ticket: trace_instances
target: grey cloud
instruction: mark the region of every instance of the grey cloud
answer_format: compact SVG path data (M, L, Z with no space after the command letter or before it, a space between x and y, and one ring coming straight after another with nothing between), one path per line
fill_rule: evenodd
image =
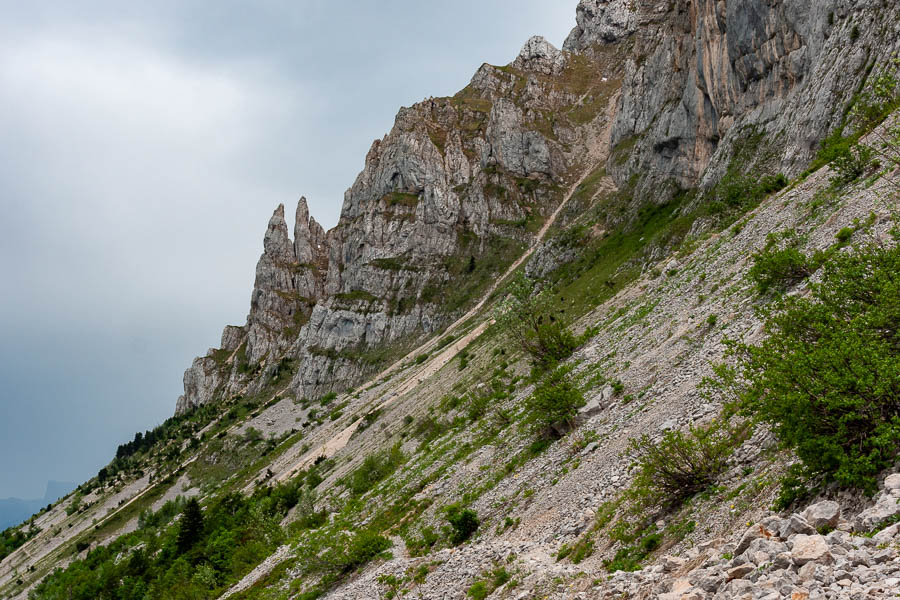
M397 0L334 3L327 0L242 2L175 1L117 2L47 0L31 3L0 1L0 266L0 456L0 496L40 497L47 479L80 480L91 475L112 456L118 443L170 416L189 360L217 343L222 325L244 321L264 226L274 206L307 195L315 218L327 226L336 223L344 191L360 170L369 144L389 129L397 109L428 96L452 93L464 86L481 62L508 63L531 34L542 34L559 44L574 23L575 2L536 0L429 2Z

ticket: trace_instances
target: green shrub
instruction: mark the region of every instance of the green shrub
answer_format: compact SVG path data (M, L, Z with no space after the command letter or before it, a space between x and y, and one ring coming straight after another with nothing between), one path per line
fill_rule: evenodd
M587 534L577 540L573 545L563 544L557 554L557 561L562 560L570 556L573 564L578 564L593 553L594 549L594 542Z
M476 532L480 524L476 512L471 509L463 509L458 505L451 505L447 510L447 518L452 530L450 541L454 545L459 545L470 539L472 535Z
M511 580L511 576L505 568L501 567L492 572L492 584L495 589L500 587L504 585Z
M640 570L645 559L662 544L662 535L654 532L650 532L639 538L636 544L628 545L619 549L612 560L604 561L604 566L609 572L622 571L630 572Z
M459 352L458 356L459 360L458 370L462 371L467 368L470 357L469 353L467 349L463 349L463 350Z
M392 544L390 540L373 531L364 530L357 533L352 539L348 546L345 554L342 560L338 563L339 568L345 572L351 571L367 563L380 555L390 548Z
M488 577L488 579L481 579L468 588L467 596L476 600L483 600L489 596L497 589L509 582L512 578L508 571L502 567L494 569L491 573L484 573L481 577Z
M667 510L678 506L685 500L710 486L727 467L729 457L735 448L746 434L745 428L732 427L725 419L719 419L706 426L691 426L687 432L673 430L667 431L659 442L655 442L646 434L631 440L630 447L638 462L638 471L626 495L633 503L633 511L644 513L647 508Z
M546 376L526 402L529 414L527 419L542 437L558 437L560 433L572 428L580 408L586 404L582 391L572 381L571 366L557 368Z
M489 595L490 591L488 585L485 581L478 581L468 588L467 596L476 600L484 600Z
M813 286L811 297L781 299L764 313L768 338L756 347L732 342L730 352L737 360L736 370L719 367L717 385L724 391L735 396L746 414L770 424L783 445L795 451L803 466L803 475L871 491L875 489L876 474L896 458L900 444L900 366L898 359L900 338L900 248L869 245L848 253L835 253L825 262L822 282Z
M852 238L855 232L854 228L850 227L844 227L836 234L836 238L841 244L845 244L849 242Z
M261 431L253 427L249 427L244 433L243 438L244 442L250 444L254 444L258 442L263 440L264 437Z
M488 395L484 395L477 393L471 393L467 399L467 404L466 409L469 420L476 421L487 413L492 403L492 396Z
M709 213L716 214L730 212L743 212L759 204L765 197L782 189L788 184L787 178L782 174L764 176L760 177L738 173L730 168L728 173L723 177L713 190L713 199L708 206Z
M348 478L348 487L353 495L360 496L373 488L380 482L392 474L407 459L398 445L394 445L390 450L378 452L367 457L360 466L351 473Z
M755 282L760 293L764 293L772 289L784 291L810 276L815 271L813 263L807 256L795 248L789 247L780 250L767 248L753 255L754 264L749 271L749 278Z
M449 430L448 424L429 415L420 420L416 426L414 432L414 436L421 440L421 444L427 444L442 435Z
M421 536L418 538L410 538L405 541L410 555L414 557L429 553L431 549L441 540L433 528L425 526L420 529Z
M72 516L82 508L82 496L81 492L77 492L74 496L73 499L66 508L66 512L67 516Z
M867 146L848 141L844 144L840 144L834 151L834 155L830 163L833 173L831 180L833 184L838 186L851 183L863 175L872 161L873 155L873 150Z
M573 352L584 340L575 336L570 330L561 312L555 309L553 293L547 289L538 291L536 284L521 273L510 285L509 294L497 311L496 318L499 325L532 360L535 366L541 369L547 369L570 356Z
M312 470L307 474L306 479L307 485L312 489L314 489L325 480L316 470Z

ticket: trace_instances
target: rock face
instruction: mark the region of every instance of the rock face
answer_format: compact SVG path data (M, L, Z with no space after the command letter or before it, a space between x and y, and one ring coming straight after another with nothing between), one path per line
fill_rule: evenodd
M581 0L576 10L576 19L577 25L570 34L564 44L564 49L571 52L590 52L597 44L608 44L616 42L635 32L637 28L637 15L633 7L635 3L628 0Z
M308 322L316 302L322 298L328 261L326 235L322 227L310 216L306 199L301 197L297 207L293 242L289 236L282 205L278 206L270 220L263 239L264 251L257 264L249 316L244 327L227 326L223 332L220 350L210 350L205 357L197 358L183 376L185 391L176 404L176 415L208 402L222 391L238 392L241 388L242 373L248 372L248 366L279 358L293 345L302 325Z
M179 412L218 398L261 390L263 374L287 358L295 369L290 386L294 395L308 398L348 387L419 340L435 333L478 299L494 278L532 242L534 233L564 198L576 176L603 171L632 196L632 207L666 200L676 189L714 185L750 148L769 172L795 173L806 164L821 139L842 119L843 108L867 76L868 66L882 63L900 48L898 19L879 19L878 2L796 0L791 2L696 0L580 0L574 28L560 51L539 36L528 40L518 57L506 68L483 64L466 88L451 98L431 98L399 112L390 134L372 144L363 169L345 195L339 223L327 233L310 217L305 200L300 201L292 241L280 206L267 227L246 326L226 330L221 348L196 361L185 375L185 393L178 403ZM529 271L538 278L572 257L548 244Z
M866 65L885 62L899 46L895 19L882 20L878 10L860 10L871 3L832 0L784 2L698 0L694 2L644 0L632 3L583 0L579 7L579 25L566 42L566 49L578 49L595 40L618 39L633 32L634 55L628 61L612 135L613 158L611 171L620 183L637 173L647 173L641 188L645 190L669 180L684 188L720 179L731 160L745 145L759 143L758 133L771 143L770 168L792 175L803 169L815 151L818 141L841 121L843 110L866 76Z

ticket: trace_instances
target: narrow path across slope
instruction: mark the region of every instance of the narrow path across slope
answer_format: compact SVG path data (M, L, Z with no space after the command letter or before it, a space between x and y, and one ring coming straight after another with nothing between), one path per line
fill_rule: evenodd
M529 248L495 281L475 306L446 328L443 335L433 337L388 367L372 379L379 380L390 374L406 362L430 351L433 346L437 344L440 339L451 333L478 313L501 284L523 264L534 252L542 242L564 208L586 178L593 173L592 165L570 188L564 198L538 232Z
M500 285L524 263L535 251L579 187L593 171L592 165L570 188L564 198L538 232L532 244L491 286L475 306L449 326L441 336L435 336L381 372L374 380L382 379L396 370L406 362L412 361L421 354L430 352L442 337L452 333L470 319L477 315ZM449 346L436 356L432 357L417 371L406 379L400 386L389 393L388 398L379 404L377 409L383 409L405 394L415 389L421 382L435 374L475 340L493 323L494 319L486 319L471 331ZM306 453L300 460L277 477L275 481L284 482L311 465L321 456L330 458L345 447L362 422L363 418L359 418L319 447ZM278 559L266 561L225 593L224 598L250 587L267 575L286 555L279 554Z
M564 208L583 182L594 171L591 165L586 171L569 189L566 195L538 232L532 244L490 287L475 306L449 326L441 336L435 336L381 372L373 380L379 380L391 374L403 364L431 351L440 339L453 332L479 313L499 286L528 259L542 242ZM444 350L438 355L427 360L421 368L412 374L396 389L392 391L387 399L379 404L376 409L383 409L396 399L416 388L420 382L432 376L485 331L489 325L493 323L493 319L487 319L470 332ZM322 456L329 458L345 447L364 419L359 418L319 447L308 452L298 462L277 477L277 481L287 481Z

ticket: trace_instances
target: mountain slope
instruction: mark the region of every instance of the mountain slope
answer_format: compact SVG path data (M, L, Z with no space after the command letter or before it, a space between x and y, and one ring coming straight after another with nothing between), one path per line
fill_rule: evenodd
M868 241L891 245L897 170L867 163L851 178L840 179L847 164L814 159L832 129L849 132L864 93L898 49L900 13L887 3L639 2L581 0L576 26L561 52L535 37L509 67L483 66L461 94L402 109L392 132L371 147L364 170L347 194L338 227L324 233L301 200L292 241L280 207L268 225L246 326L225 328L221 349L211 350L188 370L176 418L122 447L103 474L33 521L41 531L0 564L0 594L16 598L55 568L86 557L36 591L38 599L104 572L109 586L150 569L163 569L147 590L154 597L389 598L406 588L414 598L475 597L570 597L630 593L642 598L671 592L676 577L652 578L732 553L748 522L764 518L793 455L780 450L765 427L734 443L735 452L712 486L631 540L622 528L625 492L634 477L629 441L644 432L656 439L719 415L724 398L703 393L699 384L726 355L723 337L762 340L765 301L748 278L753 254L780 240L811 257ZM586 402L566 436L536 434L531 405L553 376L539 371L492 317L513 272L524 271L552 291L548 317L573 324L580 346L561 371ZM178 496L199 496L211 524L187 563L176 558ZM692 593L729 598L747 592L748 570L729 578L710 562L703 574L713 583ZM687 561L606 580L608 564L641 567L665 552L684 554ZM859 494L837 495L848 517L872 503ZM790 291L802 296L810 284L801 276ZM130 567L149 555L161 566ZM891 553L879 573L890 578ZM819 585L838 571L813 576Z

